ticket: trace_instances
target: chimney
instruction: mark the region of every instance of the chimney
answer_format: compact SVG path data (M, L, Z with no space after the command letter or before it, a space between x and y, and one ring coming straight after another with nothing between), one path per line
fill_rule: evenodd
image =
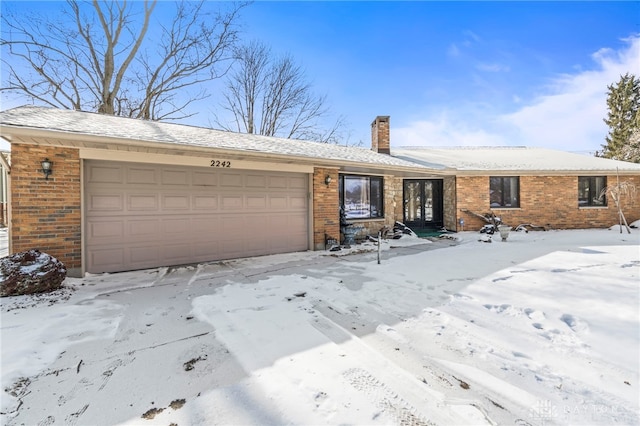
M379 116L372 122L372 145L371 149L376 152L390 155L390 137L389 116Z

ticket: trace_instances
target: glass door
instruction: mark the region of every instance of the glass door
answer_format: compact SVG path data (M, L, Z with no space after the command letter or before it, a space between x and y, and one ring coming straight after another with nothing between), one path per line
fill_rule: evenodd
M403 197L404 223L411 228L434 228L443 226L443 201L442 180L434 179L429 180L405 180L403 188Z

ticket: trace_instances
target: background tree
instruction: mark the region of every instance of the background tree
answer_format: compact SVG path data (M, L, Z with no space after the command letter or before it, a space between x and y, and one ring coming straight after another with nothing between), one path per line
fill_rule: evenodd
M176 3L169 26L151 20L156 9L168 7L168 3L157 4L157 0L133 1L80 2L68 0L59 19L34 13L21 15L2 9L2 62L9 75L4 77L0 90L27 98L33 102L55 107L112 114L152 120L177 119L193 115L186 110L190 104L207 96L200 83L223 76L228 69L237 37L236 21L244 3L184 2ZM208 11L213 4L229 8Z
M625 161L640 163L640 126L635 129L629 138L629 142L621 148L620 153L619 159Z
M610 129L602 152L598 154L603 157L640 163L637 147L637 138L634 143L632 136L640 129L640 80L632 74L626 73L617 83L608 86L608 95L607 100L608 114L604 121ZM635 150L629 144L636 144Z
M325 96L319 96L313 93L312 87L300 65L296 64L290 55L276 56L272 54L271 49L261 42L253 42L236 49L236 61L226 78L221 108L230 113L231 119L226 121L217 116L215 120L217 125L227 130L253 134L338 143L343 136L344 120L340 116L329 129L320 124L330 115Z

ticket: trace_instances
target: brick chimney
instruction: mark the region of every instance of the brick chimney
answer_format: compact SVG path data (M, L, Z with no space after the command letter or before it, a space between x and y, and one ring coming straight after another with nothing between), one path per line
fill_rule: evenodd
M390 137L389 116L379 116L372 122L372 145L371 149L376 152L390 155Z

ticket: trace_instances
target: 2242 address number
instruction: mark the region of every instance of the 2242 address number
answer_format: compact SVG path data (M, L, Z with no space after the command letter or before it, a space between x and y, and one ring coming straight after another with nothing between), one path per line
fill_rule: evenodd
M231 161L225 161L215 160L211 160L210 166L213 167L217 167L230 168L231 166Z

